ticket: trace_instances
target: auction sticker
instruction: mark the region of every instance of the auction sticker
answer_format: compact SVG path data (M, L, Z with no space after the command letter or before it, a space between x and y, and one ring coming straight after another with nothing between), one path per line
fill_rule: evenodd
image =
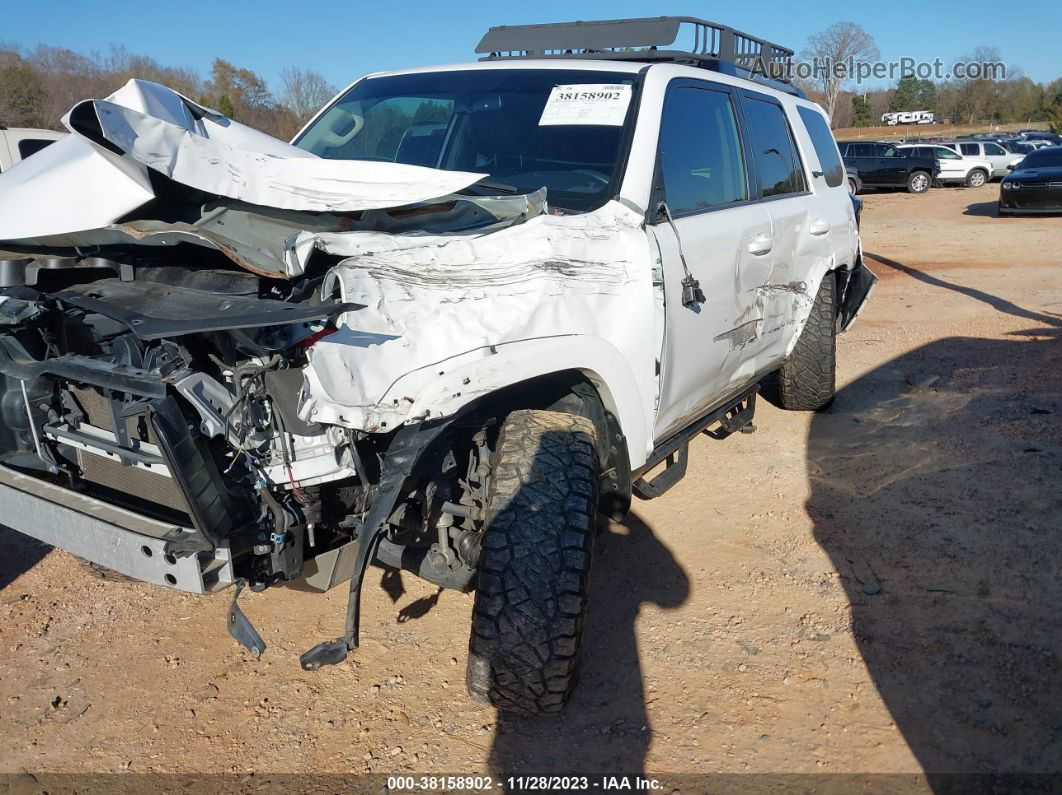
M574 84L554 86L541 115L539 126L574 125L622 126L632 94L632 86L620 84Z

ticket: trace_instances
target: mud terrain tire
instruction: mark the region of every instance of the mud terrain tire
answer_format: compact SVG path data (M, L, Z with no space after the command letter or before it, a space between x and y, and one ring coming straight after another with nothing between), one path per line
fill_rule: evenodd
M502 425L492 458L491 477L486 498L485 528L473 614L466 682L471 697L502 710L529 714L552 713L562 710L576 684L587 604L590 565L596 522L599 468L594 425L586 418L558 412L519 410L509 415Z
M832 403L835 392L836 354L836 280L833 273L826 273L814 300L810 315L790 356L778 371L778 396L783 409L813 411L828 407Z

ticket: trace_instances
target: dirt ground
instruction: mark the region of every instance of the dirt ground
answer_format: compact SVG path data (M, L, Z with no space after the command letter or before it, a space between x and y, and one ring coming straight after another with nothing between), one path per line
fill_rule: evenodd
M240 599L270 647L257 663L225 634L226 596L199 598L152 587L95 581L66 554L0 529L0 771L422 772L989 772L1062 770L1062 351L1062 217L995 218L996 184L979 189L938 189L925 196L869 194L863 218L864 248L881 280L856 326L839 341L839 395L831 410L814 416L784 412L761 400L754 434L694 442L688 477L660 500L636 503L632 515L598 539L584 670L577 694L563 716L536 720L507 717L466 700L463 679L472 598L405 576L401 595L373 568L366 582L362 648L340 667L304 674L297 655L340 631L346 595L342 587L323 597L282 590Z

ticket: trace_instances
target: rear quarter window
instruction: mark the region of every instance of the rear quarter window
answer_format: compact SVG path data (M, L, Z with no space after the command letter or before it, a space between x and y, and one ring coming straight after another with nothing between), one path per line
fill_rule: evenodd
M837 187L843 184L845 180L845 170L839 154L837 145L827 124L822 115L810 108L799 106L798 113L810 138L828 187Z
M20 159L25 159L47 147L56 141L49 139L33 139L28 138L18 141L17 146Z

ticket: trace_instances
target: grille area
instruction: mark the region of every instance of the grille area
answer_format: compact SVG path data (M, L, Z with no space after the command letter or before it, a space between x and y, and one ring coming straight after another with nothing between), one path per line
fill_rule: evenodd
M135 467L127 467L110 458L85 451L79 451L79 460L84 480L122 494L126 494L135 499L161 505L183 513L188 511L187 505L179 486L172 478Z
M78 458L84 480L139 502L148 502L184 513L188 513L188 506L179 485L171 477L151 472L139 467L124 466L118 461L105 455L79 449ZM93 389L70 386L69 390L85 414L85 422L97 428L114 432L109 400ZM158 441L149 424L137 418L126 419L127 429L131 438L157 445Z

